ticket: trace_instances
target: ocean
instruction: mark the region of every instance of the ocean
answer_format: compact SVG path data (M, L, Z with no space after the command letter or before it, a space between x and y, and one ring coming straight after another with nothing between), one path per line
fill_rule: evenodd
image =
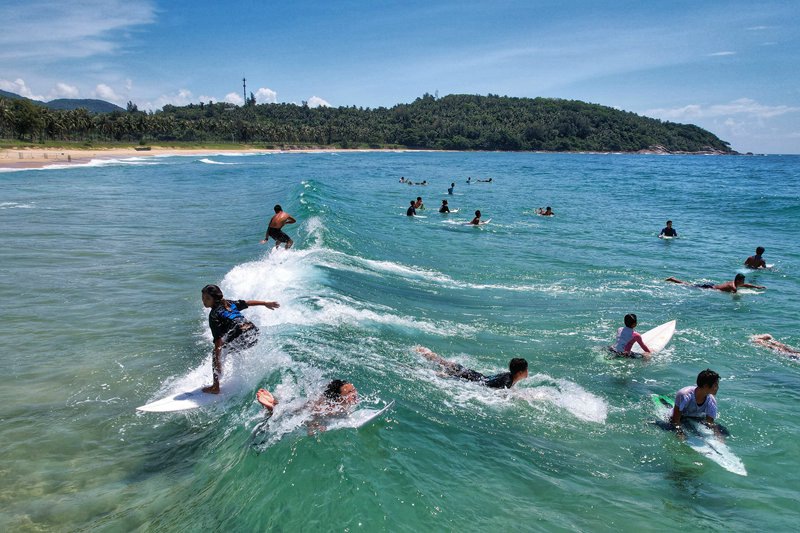
M752 344L748 337L762 332L800 348L800 156L743 157L512 153L338 152L152 157L96 161L85 166L0 172L0 297L5 303L0 404L0 531L672 531L689 528L717 531L789 531L796 528L800 447L800 362ZM231 299L277 300L280 309L251 308L244 312L261 329L258 346L227 359L221 401L205 409L168 414L138 413L136 406L210 382L211 337L199 290L208 283L218 284ZM732 474L657 426L650 394L673 394L708 367L720 373L719 420L731 433L725 442L746 466L747 476ZM369 426L308 434L303 407L333 378L352 380L365 407L396 400L395 408ZM607 350L627 313L637 313L640 333L675 318L678 328L669 346L648 361L609 357ZM514 356L529 360L529 379L500 392L446 377L415 351L418 345L486 374L502 372ZM276 203L299 221L285 228L296 244L288 251L259 244ZM669 275L695 283L722 283L740 272L765 289L729 294L666 283ZM264 444L254 445L250 434L265 418L253 395L260 386L272 390L280 401ZM766 247L767 272L741 270L758 245ZM404 216L410 200L423 197L425 218ZM680 237L666 242L656 236L669 218ZM492 222L480 227L465 226L476 209ZM555 218L536 216L534 208L552 206ZM457 213L436 212L444 198ZM403 185L400 176L429 186Z

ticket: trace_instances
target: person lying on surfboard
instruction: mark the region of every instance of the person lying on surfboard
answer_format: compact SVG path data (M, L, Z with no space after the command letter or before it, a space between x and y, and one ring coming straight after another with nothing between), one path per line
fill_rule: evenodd
M476 210L474 219L468 224L473 225L479 225L480 223L481 214L480 210Z
M754 269L767 268L766 261L762 258L762 254L765 252L765 248L761 247L757 247L756 252L754 256L750 256L745 260L744 265L749 268Z
M627 357L635 357L637 356L630 351L637 342L645 352L641 355L645 359L650 359L650 350L646 345L638 332L634 331L637 324L637 316L634 314L627 314L624 318L624 322L625 326L618 329L616 341L614 347L609 347L615 354Z
M280 305L276 302L272 302L253 300L226 300L220 288L216 285L207 285L200 291L204 307L211 308L209 315L209 325L212 333L214 345L212 360L212 368L213 384L202 389L204 393L219 394L220 390L219 380L222 374L222 358L229 353L234 353L254 346L258 340L258 328L244 317L240 311L253 306L264 306L270 309L277 309Z
M415 350L427 359L440 365L448 376L454 377L479 383L490 388L510 388L519 381L528 377L528 362L522 358L515 358L510 360L509 365L509 372L506 372L491 376L486 376L474 370L465 367L455 362L446 360L437 354L427 348L419 346Z
M545 207L547 208L542 209L541 207L536 210L536 214L540 215L541 216L553 216L555 215L550 206Z
M670 420L673 427L676 431L681 432L680 426L682 417L687 417L704 419L705 424L711 428L718 429L714 421L718 414L716 398L719 387L720 376L712 370L706 369L698 374L696 381L696 386L687 386L677 391Z
M321 424L321 419L325 417L346 414L358 403L358 396L357 391L353 384L343 380L336 379L328 383L322 397L311 403L311 411L314 417L308 424L310 434L314 431L323 431L327 428ZM268 418L272 415L274 408L279 402L267 389L261 388L256 392L256 399L268 412Z
M673 277L666 278L665 281L691 286L703 289L712 289L725 292L736 293L738 288L742 287L746 288L761 289L766 289L766 287L745 283L745 274L737 273L733 281L729 281L721 284L692 284Z
M758 335L754 335L750 337L751 342L758 345L771 349L771 350L786 354L795 359L797 359L800 354L800 350L797 349L775 340L770 334L760 334Z

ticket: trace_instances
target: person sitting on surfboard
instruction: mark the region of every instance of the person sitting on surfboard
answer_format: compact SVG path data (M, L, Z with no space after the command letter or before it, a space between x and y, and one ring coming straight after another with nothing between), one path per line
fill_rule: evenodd
M680 430L681 417L701 418L705 420L706 425L714 428L714 421L718 414L717 409L716 395L719 387L720 376L712 370L706 369L698 374L695 386L687 386L677 391L670 421L674 429Z
M738 288L742 287L758 289L766 289L766 287L745 283L745 274L737 273L733 281L729 281L721 284L692 284L673 277L668 278L664 281L669 281L675 283L692 286L697 288L718 290L726 292L736 293Z
M474 219L468 224L473 225L479 225L480 223L481 214L480 210L476 210Z
M765 248L761 247L757 247L755 255L747 258L744 263L745 266L752 269L767 268L766 261L762 258L762 254L765 252Z
M415 203L412 199L410 202L410 206L407 210L407 216L415 216L416 214Z
M448 376L455 377L479 383L490 388L510 388L519 381L528 377L528 362L522 358L514 358L509 361L509 372L506 372L491 376L486 376L474 370L465 367L455 362L446 360L437 354L426 348L419 346L416 349L423 357L440 365Z
M442 200L442 204L439 210L439 213L449 213L450 211L447 200Z
M668 237L677 237L678 235L676 231L672 226L672 221L669 219L666 223L666 227L662 229L659 235L659 238Z
M448 189L448 193L449 195L453 195L454 194L453 190L454 191L455 184L456 183L452 182L450 187Z
M422 198L418 196L415 203L413 204L415 209L420 210L424 210L424 205L422 201Z
M637 342L644 351L643 358L649 359L650 355L650 350L644 342L640 334L634 330L637 325L637 316L634 314L627 314L624 318L624 322L625 326L618 329L616 343L611 349L616 354L628 357L636 357L630 351Z
M214 344L212 362L212 370L213 384L202 389L204 393L218 394L220 390L219 380L222 374L222 357L228 353L240 351L255 345L258 340L258 328L244 317L240 311L253 306L264 306L270 309L275 309L279 307L278 302L272 302L253 300L226 300L220 288L216 285L209 284L202 289L201 294L204 307L211 308L209 315L209 324L212 334Z

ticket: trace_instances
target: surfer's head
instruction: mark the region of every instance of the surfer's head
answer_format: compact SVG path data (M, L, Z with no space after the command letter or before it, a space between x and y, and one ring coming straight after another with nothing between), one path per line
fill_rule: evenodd
M528 363L526 359L522 358L512 358L509 363L509 370L513 376L521 372L527 372L528 368Z
M760 256L761 255L765 252L765 248L763 247L757 247L756 250L756 255Z
M346 380L335 379L328 384L324 393L325 398L331 401L339 401L337 402L345 401L347 402L356 400L356 390L352 383L345 381Z
M631 313L624 316L624 323L626 327L631 328L635 328L638 322L637 320L637 316L636 315Z
M276 213L278 213L282 211L282 207L278 204L277 203L274 207L275 214Z
M669 220L666 223L667 228L672 226L672 222L673 221Z
M475 212L475 216L480 218L481 214L480 210L476 210Z
M217 285L210 284L203 287L201 292L202 298L203 303L205 307L209 308L214 307L224 300L223 294L221 290Z
M737 273L734 279L734 285L738 287L745 283L745 275L740 273Z
M709 388L714 389L712 394L715 394L719 384L720 376L714 371L710 369L706 369L698 374L696 383L699 388Z

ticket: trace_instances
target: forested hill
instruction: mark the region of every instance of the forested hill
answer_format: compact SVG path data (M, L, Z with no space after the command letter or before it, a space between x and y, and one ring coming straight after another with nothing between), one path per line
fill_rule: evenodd
M461 150L634 152L638 151L734 153L728 144L711 133L696 126L665 122L595 104L558 99L465 95L449 95L439 99L427 94L408 104L400 104L390 108L323 107L311 108L304 104L255 104L253 96L244 107L221 103L202 103L179 107L168 105L156 113L139 112L131 102L125 112L89 114L82 110L56 111L27 107L17 101L0 101L0 136L36 140L87 140L154 143L176 141L199 142L227 142L272 145L306 145L344 147L396 147Z

